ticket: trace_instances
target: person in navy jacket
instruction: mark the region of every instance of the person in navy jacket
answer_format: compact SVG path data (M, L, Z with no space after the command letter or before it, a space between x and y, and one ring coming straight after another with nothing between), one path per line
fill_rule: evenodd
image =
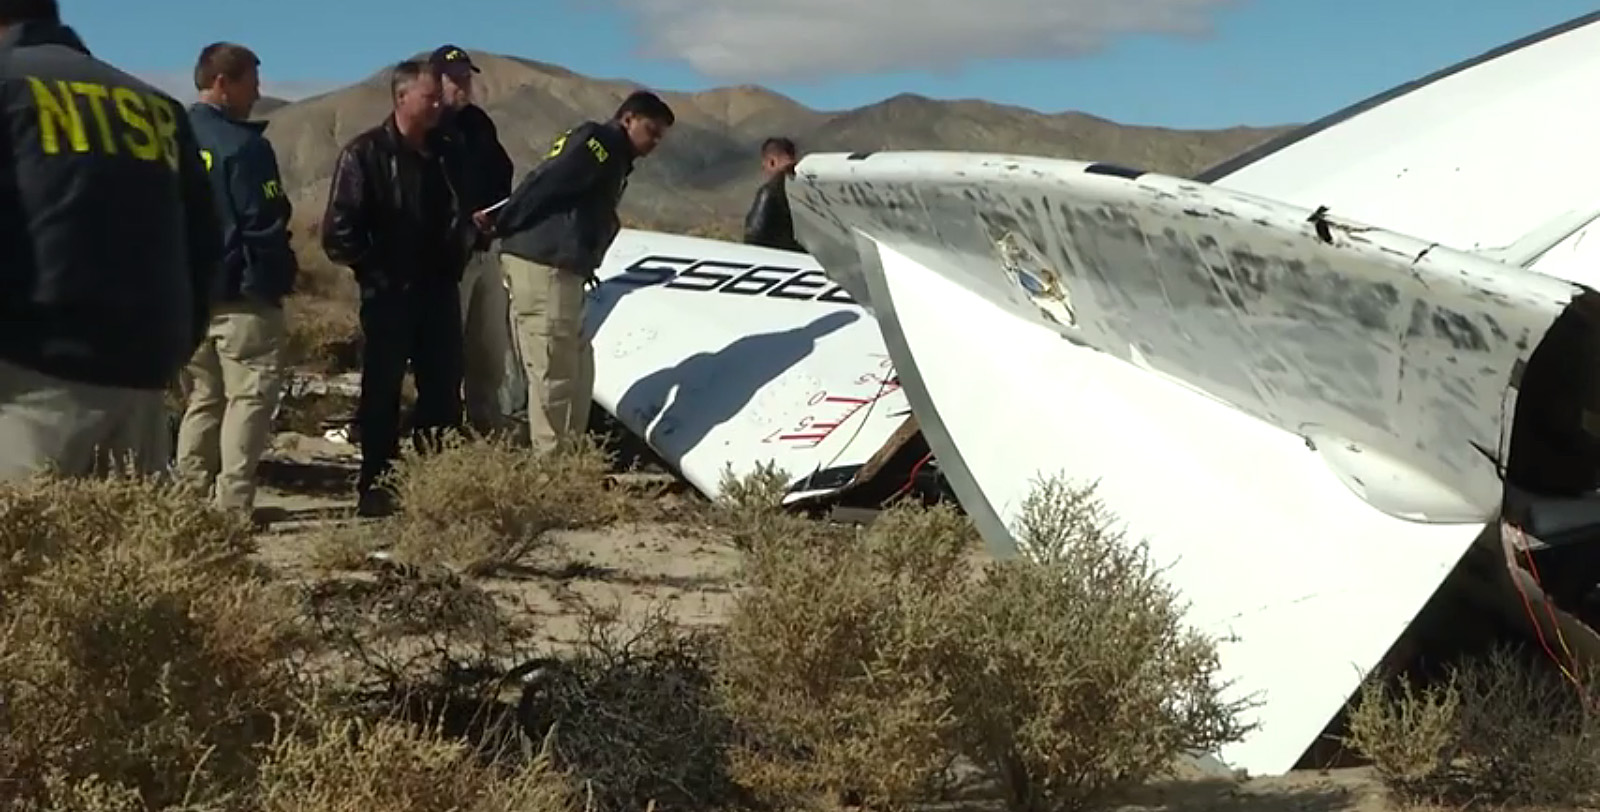
M265 123L248 120L259 97L259 60L249 48L221 41L202 49L194 73L200 99L188 112L216 200L224 252L222 266L211 287L212 310L205 336L184 372L188 401L177 438L177 468L181 477L202 495L214 491L219 507L250 513L254 508L257 466L271 436L273 418L284 383L284 346L287 334L282 300L293 290L299 268L290 244L289 221L293 209L284 191L274 150L264 135Z

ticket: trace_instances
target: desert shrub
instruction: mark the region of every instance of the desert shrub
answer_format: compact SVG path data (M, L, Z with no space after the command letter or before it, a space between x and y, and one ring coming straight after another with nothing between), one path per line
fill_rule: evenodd
M721 219L707 221L680 231L686 235L730 242L739 242L742 237L742 228L737 221Z
M362 336L356 304L351 301L295 293L287 298L284 305L288 332L285 351L287 365L303 370L328 373L348 371L359 368Z
M899 807L928 796L948 767L956 721L944 665L956 641L955 608L971 572L964 560L977 544L969 524L953 510L893 508L866 530L812 527L807 533L788 528L751 545L745 576L748 588L736 601L720 651L720 691L731 714L740 722L742 736L729 755L736 779L762 801L782 805L806 798L834 801L846 796L875 807Z
M763 462L745 476L735 476L731 466L726 466L721 476L720 493L712 505L710 516L714 525L724 533L731 544L740 550L748 552L763 539L782 538L797 533L804 534L810 522L782 508L782 499L787 492L791 477L772 462Z
M1425 682L1376 674L1364 686L1351 710L1345 742L1370 762L1387 789L1405 801L1447 804L1486 803L1505 805L1586 805L1600 797L1600 758L1594 754L1598 729L1590 706L1597 695L1592 685L1565 677L1551 665L1526 652L1503 647L1482 656L1461 660L1446 667L1442 676Z
M720 655L723 699L741 727L732 756L736 777L766 802L784 805L801 798L856 801L872 807L901 808L935 798L959 758L1001 784L1012 809L1081 809L1100 805L1152 778L1188 751L1210 751L1241 738L1248 729L1237 720L1247 705L1224 699L1213 642L1186 629L1183 605L1149 559L1146 546L1126 540L1091 491L1048 480L1026 502L1016 532L1024 557L979 567L977 536L969 521L948 507L894 506L864 531L816 529L764 537L750 546L745 592L736 603Z
M346 422L354 415L357 402L357 397L336 392L319 393L313 392L297 392L290 389L281 400L274 428L278 431L290 432L313 437L321 436L327 428Z
M1248 705L1224 699L1215 643L1184 626L1185 605L1148 556L1147 546L1126 539L1091 490L1053 479L1041 482L1024 503L1015 534L1022 557L989 565L981 581L968 592L961 620L964 632L953 692L960 716L960 751L1000 780L1013 809L1085 809L1097 807L1156 776L1184 752L1207 752L1240 739L1248 729L1237 720Z
M305 589L303 610L327 650L337 654L324 673L328 683L365 696L385 697L394 706L422 701L434 704L470 705L494 702L500 687L496 681L508 664L529 655L531 628L516 621L484 588L442 567L414 567L380 561L374 577L329 578Z
M550 542L550 532L607 525L623 514L623 495L608 486L609 460L589 441L572 442L546 454L532 453L503 438L454 438L438 453L425 455L407 454L397 464L392 484L402 510L392 523L396 555L414 564L437 563L474 574L487 574L522 563Z
M308 735L288 736L276 742L264 760L259 781L250 808L264 812L556 812L582 809L582 796L571 778L552 768L544 755L523 766L508 767L485 762L467 745L434 729L388 720L367 722L332 718Z
M687 629L675 623L658 607L636 624L623 624L613 612L588 612L583 619L583 636L574 650L549 660L527 681L518 710L525 733L531 740L545 740L555 764L582 778L597 809L639 811L651 805L664 810L697 810L727 807L736 792L727 770L725 753L732 727L717 703L711 671L712 637L704 631Z
M293 665L305 642L291 601L250 563L249 528L241 520L213 510L174 487L127 476L101 481L73 481L44 477L21 485L0 485L0 597L6 623L0 634L0 797L42 808L160 808L223 794L249 782L255 765L254 750L270 733L270 719L296 707L300 683Z

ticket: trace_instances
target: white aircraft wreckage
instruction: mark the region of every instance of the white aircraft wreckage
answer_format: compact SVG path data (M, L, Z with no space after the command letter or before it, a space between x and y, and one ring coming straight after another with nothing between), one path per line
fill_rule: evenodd
M1251 773L1283 773L1300 763L1373 668L1419 642L1418 614L1462 595L1473 608L1549 633L1558 625L1579 650L1600 651L1600 638L1575 618L1600 572L1600 342L1600 298L1585 232L1600 209L1600 159L1586 143L1600 115L1572 102L1600 80L1600 15L1590 15L1352 107L1188 181L1096 163L951 152L807 156L789 188L800 237L830 276L875 315L902 387L944 475L997 554L1016 553L1011 528L1024 495L1041 475L1092 481L1131 536L1145 538L1191 604L1190 623L1222 639L1223 674L1256 700L1257 731L1216 756Z
M857 501L868 505L908 488L913 467L927 456L873 319L807 255L698 238L623 229L596 275L601 283L589 296L584 323L596 356L595 403L641 439L697 489L714 498L720 493L724 471L743 476L768 463L792 478L786 506ZM526 386L518 368L508 384L513 389Z

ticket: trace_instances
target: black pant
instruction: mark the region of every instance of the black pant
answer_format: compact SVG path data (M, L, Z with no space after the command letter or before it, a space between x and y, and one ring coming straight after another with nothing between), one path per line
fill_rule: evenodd
M409 287L404 290L363 290L360 317L364 338L360 394L356 417L359 429L362 461L357 490L367 492L389 468L399 452L401 399L405 371L410 363L418 396L413 415L413 444L422 454L436 447L444 431L460 428L463 420L461 394L464 361L458 285L444 279Z

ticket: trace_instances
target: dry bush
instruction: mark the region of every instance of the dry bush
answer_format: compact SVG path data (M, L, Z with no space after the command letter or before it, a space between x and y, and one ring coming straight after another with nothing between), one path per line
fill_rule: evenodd
M727 807L735 796L735 786L728 774L725 756L732 725L717 704L711 670L712 640L704 631L685 629L657 609L635 625L623 625L615 613L588 612L583 620L584 636L574 650L558 659L546 659L525 687L519 709L524 731L532 740L545 740L557 765L584 779L593 802L601 810L639 810L651 805L664 810L698 810Z
M285 354L286 365L307 371L333 373L358 369L363 336L355 303L342 300L295 293L287 298L284 305L288 332Z
M275 431L289 432L314 437L321 436L327 428L348 422L355 413L358 398L338 392L317 393L313 392L302 393L289 392L282 400L275 422Z
M326 258L319 243L319 224L313 214L299 213L295 219L291 243L300 265L295 293L286 300L285 306L289 332L287 357L290 366L317 372L342 372L358 368L362 334L359 323L359 293L351 270L333 264Z
M472 749L437 730L389 720L370 723L331 719L308 736L286 737L275 743L263 764L258 788L250 808L262 812L534 812L575 812L583 807L581 795L571 778L552 768L544 755L523 766L506 767L484 762Z
M1346 743L1372 763L1385 787L1405 801L1452 804L1545 805L1591 805L1600 798L1600 758L1594 751L1599 732L1591 705L1598 695L1591 684L1575 682L1529 653L1499 647L1484 656L1448 665L1442 677L1423 684L1397 678L1373 677L1364 688L1351 711Z
M531 630L513 620L488 592L448 571L391 565L381 567L374 578L331 579L311 586L305 594L305 611L321 640L337 655L327 681L362 696L384 698L392 704L430 703L460 707L496 701L501 685L497 683L507 664L529 655Z
M849 797L874 807L901 807L928 796L949 765L956 723L947 675L941 671L957 641L956 608L972 570L964 564L977 540L966 520L948 509L895 508L866 530L797 525L752 543L746 569L747 590L737 600L719 654L722 696L741 727L741 740L729 755L736 779L764 802L785 806L803 799L826 803Z
M353 685L366 706L473 742L481 753L504 757L518 740L542 741L554 764L583 783L590 806L606 810L638 810L653 802L660 809L702 809L720 806L734 791L723 760L730 725L715 702L707 636L677 626L655 611L636 627L624 626L614 613L588 612L583 619L584 639L556 656L532 657L531 631L511 623L490 597L472 583L445 575L427 575L409 567L381 571L376 582L346 581L322 585L311 596L319 627L351 667L332 682ZM514 708L507 703L507 688L521 685L520 699Z
M962 620L965 633L954 675L962 753L1001 781L1013 809L1087 809L1101 806L1156 776L1184 752L1209 752L1240 739L1250 730L1238 720L1249 704L1224 699L1215 642L1185 627L1185 606L1149 558L1147 545L1126 539L1092 491L1052 479L1040 482L1023 505L1015 535L1023 557L989 565L981 582L968 592Z
M0 633L0 795L25 808L159 808L217 796L249 782L255 766L254 748L270 735L270 717L295 708L300 685L293 662L305 643L291 602L246 559L253 548L244 521L213 510L173 486L127 476L100 481L67 481L46 477L20 486L0 485L0 600L7 626Z
M1245 735L1238 718L1248 705L1223 699L1214 643L1185 629L1183 605L1148 558L1145 546L1124 540L1090 490L1044 481L1026 504L1017 534L1026 557L977 568L977 537L968 520L946 507L895 506L864 531L787 527L750 545L746 591L736 603L720 656L724 699L740 726L741 740L732 755L736 776L765 802L786 805L805 798L823 802L844 799L879 808L899 808L934 799L959 757L1001 784L1012 809L1082 809L1101 805L1152 778L1185 752L1214 750Z
M425 455L407 454L397 464L391 486L398 495L401 512L390 524L397 556L413 564L442 564L470 574L483 575L524 564L534 553L550 545L552 531L610 525L624 514L624 495L608 486L609 459L589 440L575 441L547 454L532 453L503 438L454 438L438 453Z
M756 469L742 477L734 475L731 465L725 467L721 477L719 498L712 504L709 517L714 525L725 533L729 542L742 551L749 552L764 539L781 538L794 533L804 534L809 522L783 508L781 500L788 491L790 476L771 462L757 463Z
M363 523L338 524L327 528L318 534L314 543L306 551L307 561L321 576L330 576L339 573L366 569L373 561L373 556L384 551L390 538L382 521L375 526Z
M729 242L742 242L743 234L742 225L738 220L720 219L705 222L681 231L686 235Z

